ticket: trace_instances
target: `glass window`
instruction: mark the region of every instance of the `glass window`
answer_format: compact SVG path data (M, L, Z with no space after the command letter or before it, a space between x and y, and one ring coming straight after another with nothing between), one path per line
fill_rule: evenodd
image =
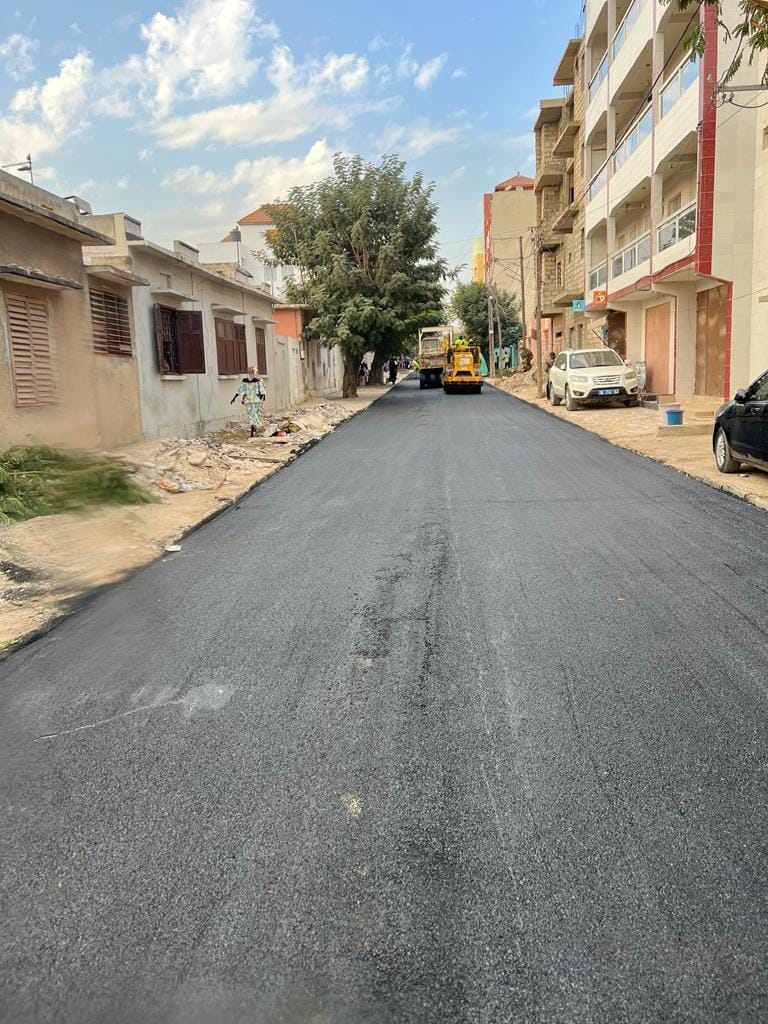
M637 242L637 260L638 264L650 259L651 252L650 239L650 234L647 234Z
M682 92L686 91L688 87L698 80L698 75L699 69L697 60L687 62L681 71Z
M757 401L763 401L768 402L768 373L766 373L755 385L750 396L750 400Z
M564 370L566 367L566 356L562 354L557 358L555 363L555 367L560 370Z
M696 232L696 208L692 207L683 213L678 220L678 238L681 240L689 237Z
M659 250L662 251L676 243L677 239L676 220L664 225L659 228Z
M681 209L681 193L679 193L667 202L667 215L670 216L677 212Z
M610 349L602 349L600 350L591 350L579 352L572 354L570 358L570 369L581 369L608 366L623 365L623 362L616 352Z
M623 272L623 255L618 256L613 258L612 267L612 275L614 278L620 276Z

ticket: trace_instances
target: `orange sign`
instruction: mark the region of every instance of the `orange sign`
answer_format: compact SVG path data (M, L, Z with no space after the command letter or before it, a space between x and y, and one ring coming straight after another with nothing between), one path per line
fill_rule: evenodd
M593 290L592 305L599 307L607 307L608 301L608 292L604 289Z

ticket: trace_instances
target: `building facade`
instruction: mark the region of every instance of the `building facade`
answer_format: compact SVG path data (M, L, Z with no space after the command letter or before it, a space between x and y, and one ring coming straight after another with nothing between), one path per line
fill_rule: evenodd
M585 96L583 68L584 60L583 39L577 38L568 41L553 78L553 84L565 90L562 99L543 100L535 126L536 168L535 186L537 227L542 251L542 307L544 340L551 350L587 347L600 341L584 311L585 241L583 196L585 183L584 149L583 144Z
M83 266L83 253L111 241L86 213L81 213L75 204L0 171L0 448L32 440L88 448L103 448L138 440L141 436L138 367L133 343L130 299L131 289L141 281L129 273L103 274Z
M526 308L526 318L530 323L535 304L535 265L532 257L533 245L533 231L536 225L536 199L533 179L519 174L496 185L493 192L484 195L484 234L483 243L484 279L487 284L510 293L517 298L519 309Z
M275 228L270 215L265 207L260 207L238 220L236 227L220 243L202 243L197 246L202 263L237 262L252 277L255 284L281 300L286 299L286 284L297 272L295 267L282 266L272 267L266 264L263 257L268 251L267 235Z
M127 273L146 282L132 290L133 341L139 376L142 431L145 437L172 436L189 437L224 428L231 421L242 417L242 409L230 402L248 367L255 366L263 377L267 391L267 411L292 405L290 358L283 354L272 333L274 298L253 286L251 279L233 264L227 274L200 264L196 249L178 240L170 251L144 238L139 221L120 213L91 218L95 226L115 239L111 246L91 248L85 254L86 266L101 273Z
M611 324L625 335L627 357L646 363L647 388L662 395L726 397L768 365L765 321L755 286L755 274L765 265L758 241L765 214L763 153L757 111L740 109L723 102L717 84L733 57L737 43L723 38L709 4L683 12L660 0L586 0L584 45L587 94L584 118L586 296L588 309L599 326ZM706 41L702 59L691 58L684 45L695 17L701 19ZM758 81L763 68L744 64L730 84ZM737 0L725 0L722 13L726 21L740 17Z

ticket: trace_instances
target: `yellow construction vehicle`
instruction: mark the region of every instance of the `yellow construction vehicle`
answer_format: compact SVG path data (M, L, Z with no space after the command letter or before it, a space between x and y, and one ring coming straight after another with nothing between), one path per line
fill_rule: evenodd
M442 375L442 382L445 393L469 392L480 393L484 382L481 373L481 355L479 347L475 345L470 345L465 339L458 339L449 346L446 353L446 365Z

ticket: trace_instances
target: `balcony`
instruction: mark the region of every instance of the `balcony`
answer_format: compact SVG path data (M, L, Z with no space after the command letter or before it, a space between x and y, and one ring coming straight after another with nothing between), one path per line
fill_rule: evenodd
M698 84L700 67L698 62L686 59L668 81L661 92L660 109L661 116L655 132L655 152L657 168L664 159L678 149L687 138L691 143L697 132L699 117L699 101L698 88L693 87Z
M613 170L610 193L612 211L623 202L636 200L648 194L652 169L652 146L651 142L652 114L650 107L631 127L619 144L613 158Z
M607 162L591 180L586 192L585 230L589 235L598 223L606 218L608 213L607 192L608 165Z
M692 254L695 250L696 222L697 204L693 202L659 225L657 229L657 256L655 260L655 270L660 270Z
M571 234L573 231L573 225L579 211L579 202L574 198L568 206L559 214L554 219L552 223L552 229L555 234Z
M645 50L649 54L652 47L654 5L648 0L634 0L616 31L611 47L612 58L611 71L611 102L615 101L627 78L632 75L633 80L630 91L636 91L635 79L645 67L638 67L639 63L646 64L639 59Z
M540 192L543 188L560 186L563 177L565 172L565 160L550 155L543 158L537 171L534 188L536 192Z
M642 277L648 273L651 254L651 234L648 232L620 251L614 254L611 259L611 283L612 291L619 291L634 284Z
M607 77L608 71L608 52L606 52L601 62L589 83L588 88L588 104L590 104L596 99L602 85Z
M605 288L607 283L607 261L604 261L599 264L590 270L588 277L588 290L591 294L594 290Z

